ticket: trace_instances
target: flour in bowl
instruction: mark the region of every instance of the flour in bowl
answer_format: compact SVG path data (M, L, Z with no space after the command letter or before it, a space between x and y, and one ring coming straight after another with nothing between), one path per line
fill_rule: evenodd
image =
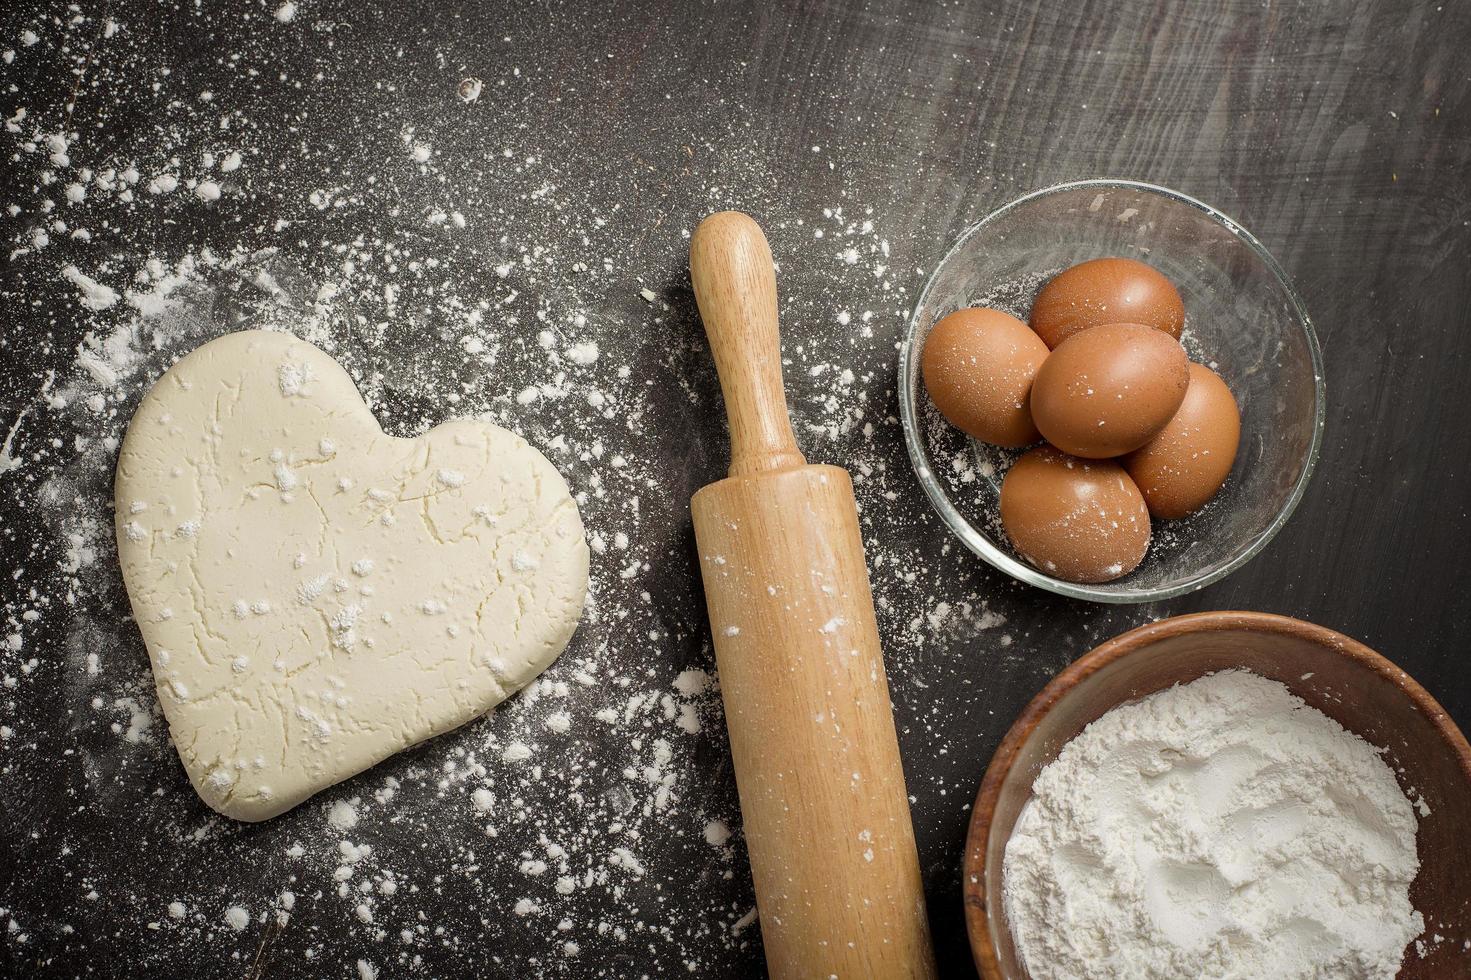
M1218 673L1117 708L1087 726L1042 772L1005 848L1004 902L1019 951L1033 980L1060 978L1391 978L1398 972L1404 948L1425 928L1408 890L1418 870L1415 810L1376 749L1294 695L1283 685L1239 669Z

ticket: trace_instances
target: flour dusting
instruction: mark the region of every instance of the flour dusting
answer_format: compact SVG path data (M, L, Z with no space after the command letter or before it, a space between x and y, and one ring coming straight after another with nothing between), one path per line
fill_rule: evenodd
M579 973L588 964L654 964L663 974L756 969L760 940L688 516L689 495L724 474L728 446L715 377L687 283L688 234L704 213L737 206L759 214L782 264L785 368L794 427L808 456L852 471L903 738L927 751L953 737L931 689L953 642L984 641L990 661L1040 670L1000 638L1006 619L982 568L958 576L893 529L940 533L914 491L893 402L896 342L922 274L847 168L867 150L823 145L812 193L797 197L778 181L749 108L703 101L647 133L605 133L606 165L584 153L587 126L564 74L530 56L547 30L506 21L504 48L487 52L445 24L374 47L331 5L292 2L176 12L183 30L210 37L210 58L185 60L153 23L119 11L36 20L6 59L16 81L5 108L7 309L25 311L24 327L0 337L0 480L7 532L0 539L0 794L37 802L35 812L0 814L24 874L0 911L12 947L74 973L103 955L117 972L241 973L262 949L278 971L343 976ZM591 593L574 643L545 674L482 720L399 755L274 820L248 827L217 817L196 798L176 757L118 572L110 495L119 441L142 394L173 362L209 339L243 327L290 329L342 363L388 432L411 437L453 416L483 416L523 436L552 460L573 488L593 552ZM974 760L940 752L930 776L910 782L921 817L953 813L975 783ZM270 380L286 399L311 399L319 385L290 363ZM337 616L331 655L365 655L358 620ZM301 493L301 462L281 459L271 493ZM241 650L232 670L274 669L272 650ZM267 623L273 609L244 594L229 615ZM688 66L650 58L656 84L680 82ZM354 589L374 582L374 557L351 555ZM950 709L963 712L980 693L967 682L948 694ZM631 193L648 170L658 167L658 194ZM435 468L436 486L454 493L461 474ZM141 530L164 515L138 510L124 524Z

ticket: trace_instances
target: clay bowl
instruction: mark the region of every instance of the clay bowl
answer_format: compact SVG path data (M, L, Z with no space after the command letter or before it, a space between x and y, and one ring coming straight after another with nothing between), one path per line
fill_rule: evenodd
M1412 787L1431 809L1419 819L1417 844L1421 867L1410 893L1414 906L1424 914L1428 933L1440 933L1446 941L1428 945L1423 959L1412 944L1405 954L1399 980L1463 975L1467 962L1463 942L1471 938L1471 851L1464 826L1471 809L1471 746L1437 702L1399 668L1361 643L1322 627L1286 617L1250 612L1211 612L1178 617L1143 626L1100 645L1064 670L1036 696L1013 725L992 758L974 806L964 863L963 889L968 930L976 967L986 980L1019 980L1026 977L1012 942L1002 899L1002 864L1005 845L1037 775L1072 737L1113 707L1217 670L1240 667L1280 682L1308 703L1376 746L1388 749L1385 757L1405 790Z

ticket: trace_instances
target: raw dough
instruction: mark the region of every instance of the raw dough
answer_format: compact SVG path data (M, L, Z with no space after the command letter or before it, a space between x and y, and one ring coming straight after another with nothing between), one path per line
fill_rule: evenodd
M519 437L489 422L456 419L411 440L385 436L346 372L323 351L284 332L246 331L213 340L176 364L150 389L129 426L117 469L116 502L119 557L173 739L194 787L210 807L239 820L264 820L413 744L480 716L533 678L561 653L576 628L587 590L588 552L578 511L563 479L543 455Z

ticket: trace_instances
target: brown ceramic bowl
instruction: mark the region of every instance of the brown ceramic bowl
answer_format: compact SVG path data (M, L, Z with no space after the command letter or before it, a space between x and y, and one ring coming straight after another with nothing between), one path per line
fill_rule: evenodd
M1471 938L1471 849L1465 825L1471 810L1471 746L1437 702L1399 668L1361 643L1322 627L1286 617L1253 612L1211 612L1178 617L1143 626L1102 644L1065 669L1032 700L998 747L985 775L972 816L964 864L963 887L967 924L976 967L986 980L1021 980L1026 977L1013 943L1002 900L1003 850L1039 771L1088 724L1116 706L1218 670L1240 667L1280 682L1308 703L1376 746L1382 747L1403 788L1413 790L1430 806L1430 814L1419 818L1417 845L1421 867L1409 893L1415 908L1424 913L1428 933L1440 933L1446 940L1428 945L1423 959L1412 943L1405 955L1399 980L1467 975L1467 953L1462 944Z

